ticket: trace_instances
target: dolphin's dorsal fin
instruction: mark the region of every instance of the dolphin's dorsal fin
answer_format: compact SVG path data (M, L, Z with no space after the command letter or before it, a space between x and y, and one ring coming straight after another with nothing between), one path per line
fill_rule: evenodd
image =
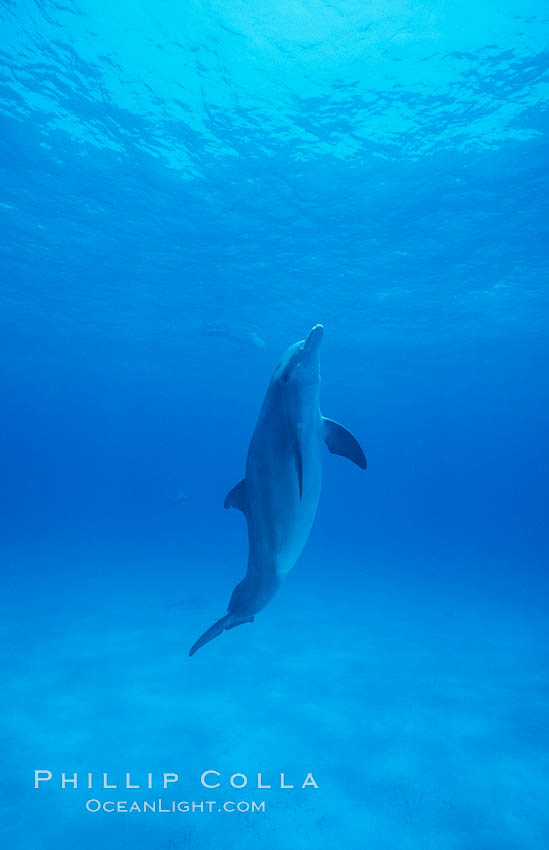
M295 462L298 479L300 500L302 499L303 485L303 473L302 450L302 427L300 423L298 423L295 430L294 442Z
M225 499L224 504L225 509L233 507L241 511L245 514L247 505L246 483L246 479L244 478L230 490Z
M338 423L323 416L325 442L330 452L336 454L346 457L363 469L367 468L367 461L361 446L351 432Z

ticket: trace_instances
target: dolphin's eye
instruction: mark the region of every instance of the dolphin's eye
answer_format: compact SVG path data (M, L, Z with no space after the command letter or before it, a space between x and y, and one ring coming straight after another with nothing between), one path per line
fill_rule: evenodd
M289 378L290 377L289 372L283 372L281 376L281 380L284 382L288 382Z

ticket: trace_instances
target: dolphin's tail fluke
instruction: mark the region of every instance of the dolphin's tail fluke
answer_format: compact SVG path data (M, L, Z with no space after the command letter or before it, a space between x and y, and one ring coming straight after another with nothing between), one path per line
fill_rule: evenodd
M194 655L197 650L213 639L221 634L224 630L233 628L241 624L254 621L254 617L241 618L235 617L233 613L229 613L213 624L194 644L189 651L189 656Z

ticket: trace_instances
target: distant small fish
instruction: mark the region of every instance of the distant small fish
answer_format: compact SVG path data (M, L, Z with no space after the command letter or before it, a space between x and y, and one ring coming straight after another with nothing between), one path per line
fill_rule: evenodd
M235 327L227 325L222 324L208 324L204 326L202 331L205 336L224 338L240 345L250 345L259 349L263 348L265 344L263 339L254 331L248 329Z
M189 490L182 490L171 500L170 505L175 506L181 504L190 500L193 496L193 492Z

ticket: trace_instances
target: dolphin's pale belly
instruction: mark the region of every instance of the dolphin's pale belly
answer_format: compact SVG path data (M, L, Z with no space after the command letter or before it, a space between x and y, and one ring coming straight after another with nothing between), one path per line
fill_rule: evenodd
M248 499L248 525L250 552L249 571L264 573L267 577L273 571L282 579L292 568L305 546L317 509L321 489L323 446L322 422L319 410L314 410L300 426L301 441L299 446L302 468L302 491L300 495L299 480L296 457L296 425L282 418L274 423L271 418L264 428L259 422L250 446L246 471Z

